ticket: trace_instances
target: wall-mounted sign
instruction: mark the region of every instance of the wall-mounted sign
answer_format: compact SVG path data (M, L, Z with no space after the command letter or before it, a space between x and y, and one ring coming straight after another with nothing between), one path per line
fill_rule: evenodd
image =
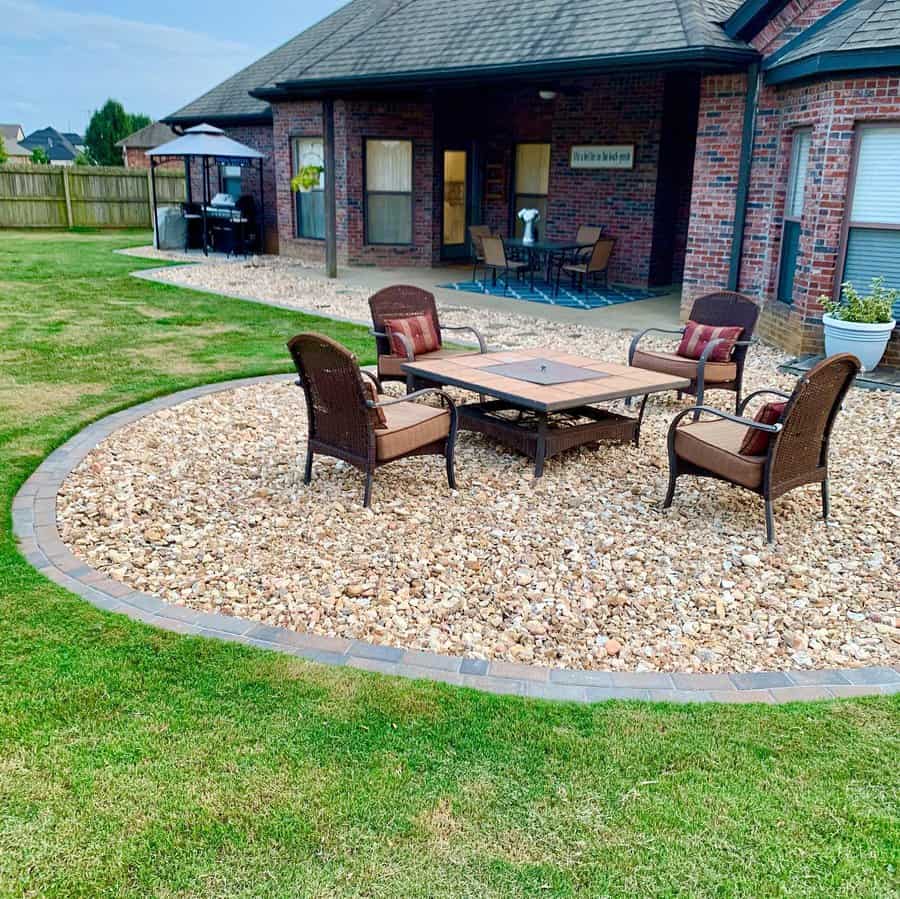
M624 145L584 145L572 146L570 156L570 167L574 169L634 169L634 144L626 144Z

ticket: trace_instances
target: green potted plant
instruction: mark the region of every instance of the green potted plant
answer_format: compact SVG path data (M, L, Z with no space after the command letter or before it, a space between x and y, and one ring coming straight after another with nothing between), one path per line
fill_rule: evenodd
M324 166L315 164L309 164L301 167L298 172L290 181L292 192L307 192L318 187L320 183L321 176L324 171Z
M825 310L823 317L826 356L847 352L857 356L861 363L863 371L873 370L881 360L891 334L896 325L891 311L900 294L899 290L884 288L884 276L873 278L870 295L860 295L851 282L844 282L838 300L823 296L819 299Z

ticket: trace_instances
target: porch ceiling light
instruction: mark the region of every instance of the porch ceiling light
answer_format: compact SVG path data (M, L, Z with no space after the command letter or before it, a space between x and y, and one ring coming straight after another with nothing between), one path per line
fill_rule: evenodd
M539 90L538 94L541 99L549 101L556 99L558 93L554 90Z

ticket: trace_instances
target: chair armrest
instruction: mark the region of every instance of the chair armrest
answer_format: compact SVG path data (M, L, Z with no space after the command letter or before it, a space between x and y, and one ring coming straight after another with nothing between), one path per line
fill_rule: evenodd
M365 376L371 379L375 385L378 393L381 393L381 383L378 377L373 373L364 369L360 368L360 373Z
M641 339L646 335L650 333L659 333L684 335L684 328L676 330L655 328L647 328L640 332L633 338L629 347L628 356L628 364L631 365L634 354Z
M479 330L473 326L467 326L463 325L457 326L440 325L440 331L448 330L453 331L467 331L474 334L479 344L479 351L481 354L488 352L488 348L483 336Z
M783 427L781 423L776 423L771 425L762 423L751 419L729 413L719 409L703 405L699 405L683 410L673 419L669 430L672 434L683 418L690 414L705 412L729 421L773 434L779 433Z
M370 329L370 335L377 337L386 338L386 339L390 336L385 332L380 332L374 329Z
M744 410L751 400L761 395L774 395L786 400L790 399L791 395L782 391L774 389L761 389L756 391L755 391L743 399L739 407L739 413L743 414Z
M424 388L402 397L385 400L375 403L370 400L366 400L366 405L371 408L382 408L405 402L409 402L428 395L439 395L445 400L450 408L451 413L455 418L456 412L456 404L450 395L440 388Z
M406 361L415 361L415 357L414 346L411 340L405 335L396 331L390 335L372 330L370 333L374 336L379 337L383 337L390 340L395 337L400 340L406 352Z

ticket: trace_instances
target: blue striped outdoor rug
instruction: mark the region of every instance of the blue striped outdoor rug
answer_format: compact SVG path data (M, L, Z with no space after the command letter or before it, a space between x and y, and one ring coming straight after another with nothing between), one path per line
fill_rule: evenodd
M612 285L604 287L590 286L584 291L573 291L570 285L561 283L558 295L554 296L553 285L545 280L536 278L533 289L530 282L527 278L521 282L512 279L509 286L505 291L502 284L492 285L490 280L465 281L442 284L438 287L465 292L503 296L519 300L574 308L593 309L623 304L651 298L660 294L649 290Z

